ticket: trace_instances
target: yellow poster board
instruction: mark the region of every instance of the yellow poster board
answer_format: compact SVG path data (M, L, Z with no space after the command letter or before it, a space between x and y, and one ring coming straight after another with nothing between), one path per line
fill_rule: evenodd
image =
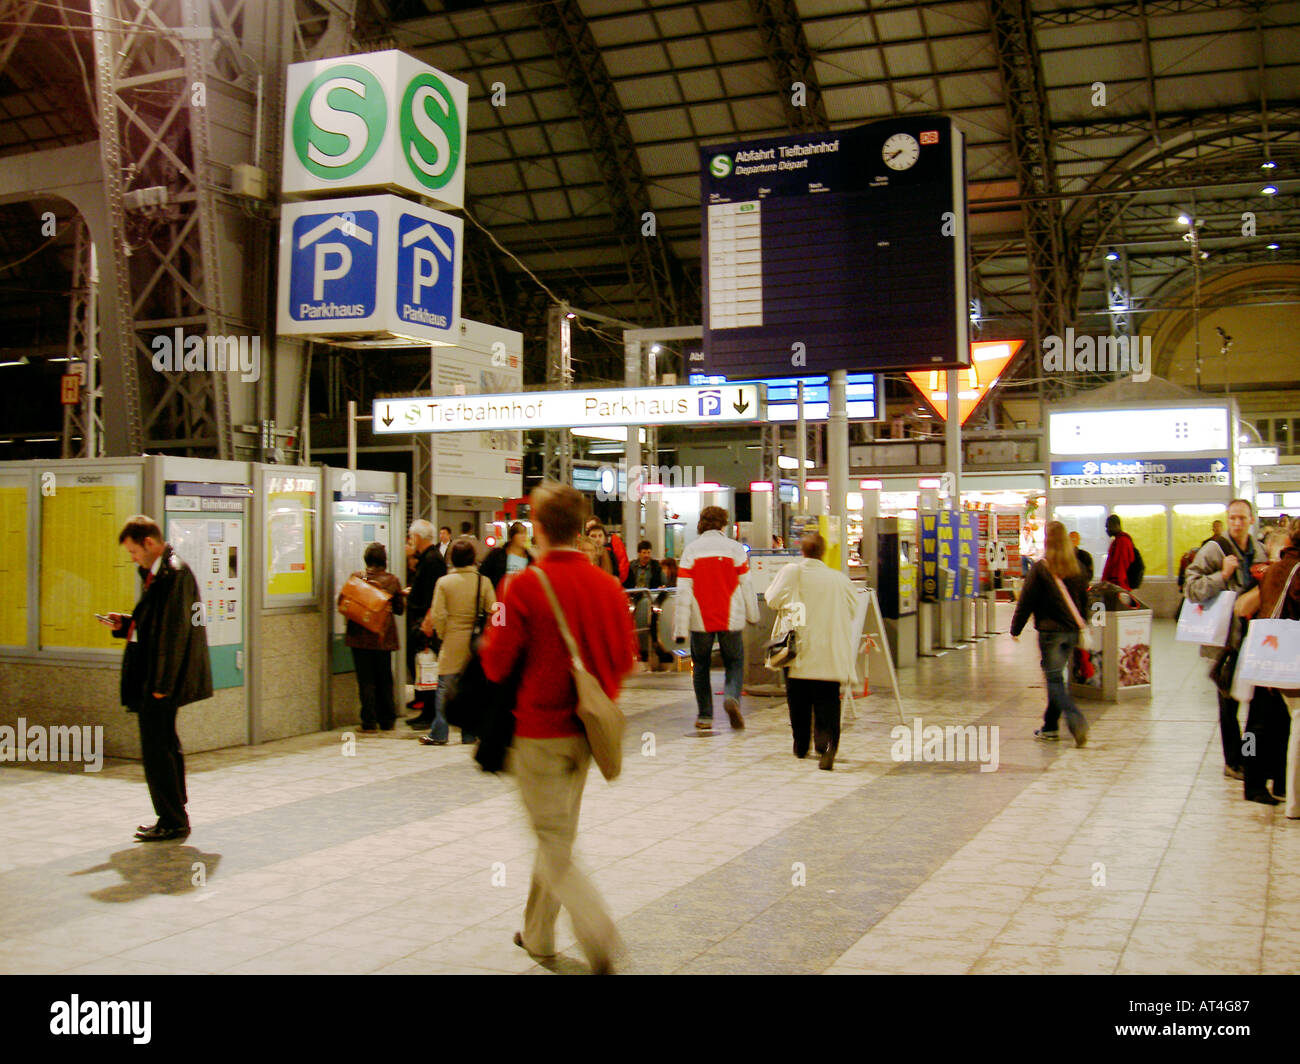
M0 645L15 646L27 646L28 605L27 567L28 563L28 485L24 483L13 486L7 483L0 487L0 605Z
M313 549L313 531L317 516L315 482L309 479L272 477L268 481L266 504L265 556L266 560L266 597L288 595L311 595L314 590Z
M137 569L117 539L124 523L139 510L139 480L132 474L97 474L95 483L66 482L89 479L84 475L59 475L52 494L41 496L40 647L120 649L121 644L92 616L97 612L130 612L140 591Z

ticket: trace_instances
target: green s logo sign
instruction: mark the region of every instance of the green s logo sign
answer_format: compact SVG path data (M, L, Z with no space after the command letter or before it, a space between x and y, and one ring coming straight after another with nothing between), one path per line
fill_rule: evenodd
M383 87L373 73L358 65L345 64L332 67L315 78L302 93L294 112L292 134L295 151L303 166L316 177L326 180L339 180L356 174L372 159L383 139L387 117L387 106Z
M710 173L716 178L724 178L729 176L732 171L732 159L727 155L723 154L713 157L710 163Z
M432 190L441 189L456 176L460 164L461 122L453 97L441 80L432 74L424 73L412 79L405 90L400 109L400 133L403 156L417 182Z

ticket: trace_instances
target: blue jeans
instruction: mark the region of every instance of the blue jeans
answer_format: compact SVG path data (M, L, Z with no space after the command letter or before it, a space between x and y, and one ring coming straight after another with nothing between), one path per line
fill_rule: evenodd
M743 684L744 654L743 631L738 630L714 632L691 632L690 643L693 671L693 685L697 703L699 717L710 720L713 716L710 665L714 637L716 636L723 660L725 673L724 688L725 696L740 701Z
M435 700L435 718L428 734L431 739L446 741L450 730L445 715L445 704L455 693L460 674L445 674L439 676Z
M1038 631L1038 639L1041 656L1041 666L1047 683L1048 705L1044 716L1043 729L1050 732L1058 730L1060 716L1064 713L1071 736L1086 735L1088 728L1087 720L1070 697L1067 682L1067 670L1071 663L1078 636L1078 632L1052 631Z

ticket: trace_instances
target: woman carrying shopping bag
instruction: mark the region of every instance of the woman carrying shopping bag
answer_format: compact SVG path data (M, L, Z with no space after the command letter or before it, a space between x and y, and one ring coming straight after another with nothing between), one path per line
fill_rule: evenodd
M1059 721L1063 712L1077 747L1086 746L1089 724L1068 693L1066 674L1081 636L1087 631L1084 619L1087 588L1082 570L1063 524L1057 520L1046 524L1044 554L1031 568L1017 603L1010 630L1013 639L1017 639L1032 615L1037 630L1042 669L1047 683L1048 703L1042 727L1033 734L1041 741L1059 740Z
M803 556L798 563L783 566L763 597L772 609L782 611L784 623L795 632L795 647L786 670L786 687L795 758L805 758L808 752L811 726L820 769L832 770L840 739L841 684L854 682L855 651L853 623L858 595L848 577L824 564L825 540L818 532L808 532L799 542Z

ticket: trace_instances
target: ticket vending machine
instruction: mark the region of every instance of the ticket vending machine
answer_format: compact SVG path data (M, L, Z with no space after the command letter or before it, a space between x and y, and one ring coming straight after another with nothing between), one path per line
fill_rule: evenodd
M253 493L250 485L170 481L165 484L165 536L177 554L187 563L196 577L202 601L214 690L243 686L245 679L245 629L247 602L244 586L246 577L245 542L248 501Z
M322 611L328 618L328 657L330 677L329 716L325 726L331 728L359 722L359 701L352 654L345 642L346 620L336 607L338 594L351 574L365 569L364 553L367 546L377 541L387 549L387 568L405 588L409 583L405 552L405 530L402 515L406 474L325 467L328 519L326 524L329 573ZM392 656L396 708L400 714L406 675L405 640L406 616L396 619L401 649Z
M902 542L897 518L875 518L875 559L872 570L885 629L896 669L915 664L917 653L917 602L915 567L907 553L908 545Z

